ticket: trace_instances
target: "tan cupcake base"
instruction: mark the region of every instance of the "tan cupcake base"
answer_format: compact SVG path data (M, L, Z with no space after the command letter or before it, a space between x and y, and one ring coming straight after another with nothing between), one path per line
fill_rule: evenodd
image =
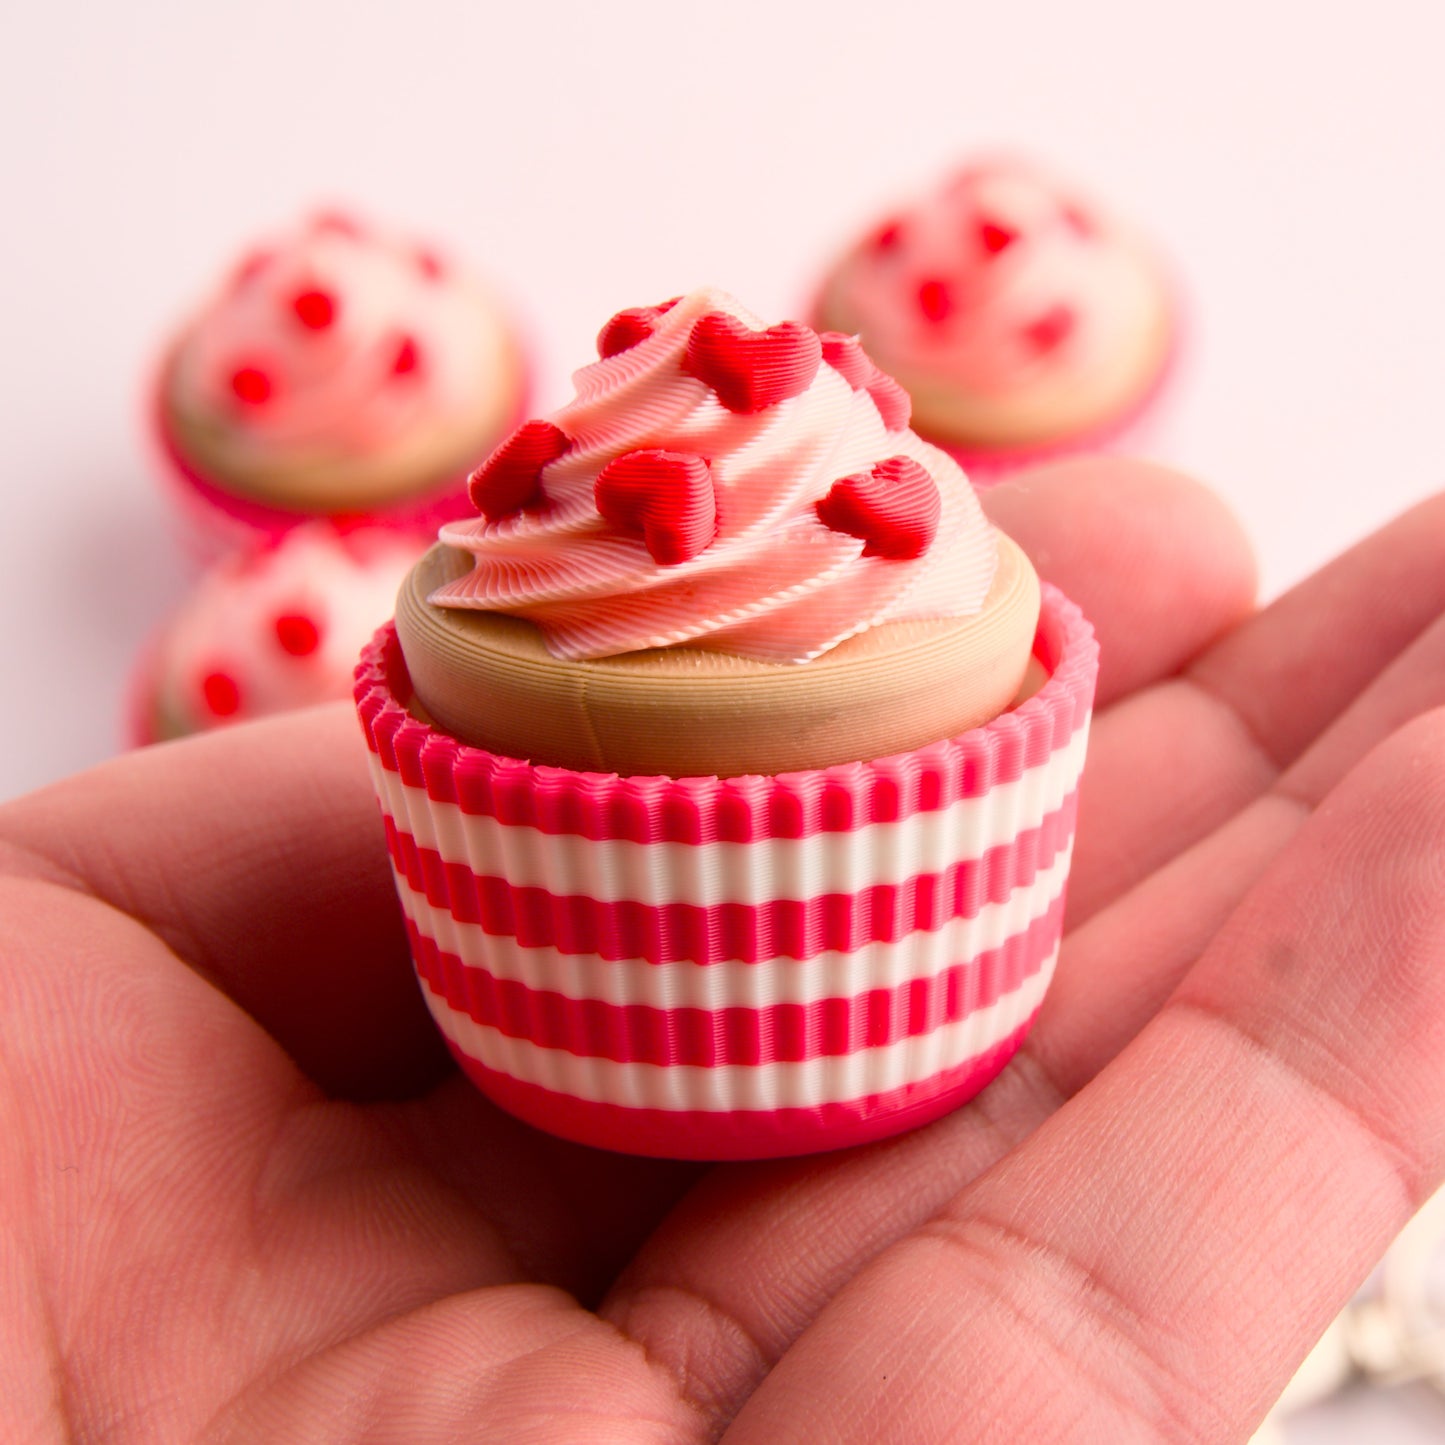
M349 455L320 450L304 451L284 460L250 451L234 430L215 419L190 412L174 400L173 369L168 361L161 380L165 425L176 448L194 470L222 489L272 507L306 513L362 511L425 492L478 466L516 418L522 402L525 375L520 353L509 340L498 360L491 386L476 398L470 413L449 423L431 423L395 443L368 454Z
M873 759L957 735L1005 711L1024 685L1039 611L1039 583L1032 566L1012 541L998 533L999 568L983 610L970 618L888 623L852 638L809 664L781 665L746 660L696 647L659 649L585 662L556 659L546 649L541 632L528 622L494 613L432 607L425 599L435 588L468 570L470 558L455 549L434 546L412 571L398 596L396 627L419 707L427 719L460 740L509 756L586 771L719 777L775 773Z

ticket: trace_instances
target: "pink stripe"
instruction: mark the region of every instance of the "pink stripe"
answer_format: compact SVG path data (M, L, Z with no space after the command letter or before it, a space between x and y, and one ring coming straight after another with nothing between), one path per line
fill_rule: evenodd
M1061 930L1064 901L1060 897L1044 915L1000 946L895 989L879 988L851 997L750 1007L662 1009L643 1004L621 1005L533 989L520 981L501 979L444 951L407 921L417 973L450 1007L509 1036L581 1056L665 1066L759 1065L837 1056L926 1034L992 1004L1021 985L1051 958Z
M1087 723L1098 654L1091 630L1073 605L1046 584L1044 610L1034 650L1053 674L1040 692L1019 707L961 736L890 758L768 777L712 778L619 777L544 767L460 744L407 714L410 681L393 626L387 624L364 652L357 671L356 700L369 746L383 767L436 801L455 804L461 811L552 834L653 843L750 842L764 837L797 838L893 821L978 797L1043 765Z
M935 931L955 917L974 917L987 902L1002 902L1051 864L1073 835L1077 805L1076 790L1038 826L974 859L954 864L939 873L919 874L898 884L881 884L849 894L831 893L804 900L774 900L761 904L730 903L707 906L682 903L655 905L632 901L604 901L581 895L555 895L539 887L515 887L502 877L475 875L466 864L445 862L435 850L421 847L388 816L384 819L388 844L396 868L412 890L463 922L478 924L487 934L514 937L525 947L552 947L564 953L595 955L607 960L640 959L653 963L738 961L757 963L780 957L807 959L825 951L851 952L869 943L895 941L912 931Z
M990 1082L1016 1052L1032 1024L1031 1018L1010 1036L964 1064L921 1083L842 1104L760 1111L707 1112L636 1109L581 1100L499 1074L451 1046L463 1070L491 1100L513 1115L552 1134L603 1149L662 1157L721 1160L790 1156L860 1144L922 1125L960 1106Z

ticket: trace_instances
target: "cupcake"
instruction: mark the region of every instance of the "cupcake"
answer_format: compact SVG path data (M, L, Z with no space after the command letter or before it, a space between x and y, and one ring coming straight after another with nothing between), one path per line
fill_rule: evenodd
M1097 655L1089 625L986 520L959 465L910 431L895 388L850 338L823 338L795 321L767 327L725 294L706 290L611 318L568 406L518 429L471 478L477 517L449 525L403 583L395 617L362 655L355 689L417 970L433 1014L465 1072L501 1107L555 1134L614 1150L675 1157L736 1158L802 1153L873 1139L940 1115L980 1089L1016 1050L1038 1008L1055 961Z
M235 722L348 697L358 652L393 610L399 585L426 546L424 541L385 529L339 531L328 522L312 521L248 552L231 555L211 567L143 656L132 689L130 741L138 745L187 735Z
M163 359L155 401L160 443L186 509L213 543L276 534L311 516L343 514L417 526L432 534L441 519L466 514L465 474L517 422L526 381L520 348L495 298L463 268L427 247L328 212L251 252L183 328Z
M960 458L976 481L1047 455L1110 443L1151 408L1174 354L1178 327L1172 288L1157 257L1141 237L1035 167L1000 158L956 171L936 192L878 224L841 257L823 283L816 309L820 327L860 336L871 355L909 391L915 430Z

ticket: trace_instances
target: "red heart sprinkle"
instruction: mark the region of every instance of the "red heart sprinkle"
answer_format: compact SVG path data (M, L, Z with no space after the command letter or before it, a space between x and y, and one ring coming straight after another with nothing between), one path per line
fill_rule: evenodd
M214 671L202 677L201 692L206 708L216 717L233 717L240 709L240 689L233 677L223 671Z
M827 528L865 540L864 554L898 560L910 560L925 554L933 539L941 516L941 499L932 477L920 464L908 457L896 456L877 464L871 471L852 474L835 482L827 495L815 505L816 513Z
M865 389L878 369L865 352L856 337L832 331L821 333L819 337L823 360L841 374L854 391Z
M986 218L979 224L979 237L986 252L991 255L996 255L1006 249L1018 239L1018 231L997 222Z
M886 252L896 249L901 239L902 231L902 225L901 221L894 220L884 224L874 233L871 243L874 250L880 252Z
M740 414L755 414L808 390L823 356L819 339L811 329L797 322L784 322L762 331L752 331L742 321L724 312L710 312L698 320L690 334L682 369L711 387L728 410Z
M919 309L927 320L937 323L945 320L953 312L954 302L948 282L934 277L920 283L917 294Z
M875 368L875 374L867 388L887 431L898 432L908 427L911 417L911 399L906 391L894 378Z
M468 489L471 501L488 520L496 520L545 501L540 479L542 469L567 451L571 440L557 427L548 421L534 420L526 423L505 440L469 478Z
M1062 304L1057 304L1023 328L1023 334L1030 344L1040 352L1051 351L1063 342L1073 331L1076 319L1072 309Z
M273 624L279 645L286 653L295 657L303 657L313 654L320 645L321 635L320 627L314 619L303 613L292 613L278 616Z
M411 336L403 335L398 344L393 358L391 370L394 375L407 375L417 370L420 363L420 352L417 344Z
M616 526L642 536L650 554L661 566L675 565L695 558L710 545L716 534L716 503L709 462L697 455L657 450L638 450L613 459L596 476L595 499L600 514Z
M294 295L291 302L292 310L301 324L309 330L320 331L330 327L336 316L336 303L332 294L322 288L312 287L303 290Z
M1092 220L1084 210L1075 203L1065 202L1061 208L1062 217L1066 225L1080 237L1087 238L1094 235L1095 227Z
M598 356L605 359L633 347L652 335L660 318L673 308L681 298L675 297L657 305L628 308L617 313L604 325L597 338Z
M902 430L908 425L911 414L911 400L901 386L872 362L856 338L835 332L827 332L820 335L824 360L845 378L854 391L866 390L877 408L887 431L894 432Z
M254 406L264 404L271 396L274 388L270 375L257 365L244 365L237 368L230 377L231 389L236 398L245 404Z
M416 250L414 257L417 268L426 279L433 281L440 281L445 276L445 265L437 254L425 248Z
M266 269L274 258L274 253L263 248L251 252L239 263L233 277L233 286L239 289L250 283Z

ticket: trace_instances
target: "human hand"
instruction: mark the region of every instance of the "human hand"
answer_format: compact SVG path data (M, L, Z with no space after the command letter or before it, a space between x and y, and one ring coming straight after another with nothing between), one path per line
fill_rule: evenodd
M1096 623L1104 653L1063 950L1050 1000L1022 1053L978 1100L913 1135L811 1159L707 1168L606 1155L545 1137L499 1113L448 1067L412 980L355 719L338 707L145 751L0 810L0 1438L7 1440L738 1441L1226 1440L1245 1437L1307 1348L1445 1167L1445 497L1419 507L1261 614L1249 616L1252 569L1234 524L1194 485L1134 464L1094 461L1056 467L988 493L988 508Z

